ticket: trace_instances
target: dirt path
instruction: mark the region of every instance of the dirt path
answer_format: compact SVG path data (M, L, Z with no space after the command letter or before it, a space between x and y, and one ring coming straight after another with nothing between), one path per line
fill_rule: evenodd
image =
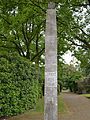
M68 93L63 93L62 95L64 99L64 101L67 106L69 113L64 115L60 115L59 113L59 120L90 120L90 99L85 98L85 97L74 94Z

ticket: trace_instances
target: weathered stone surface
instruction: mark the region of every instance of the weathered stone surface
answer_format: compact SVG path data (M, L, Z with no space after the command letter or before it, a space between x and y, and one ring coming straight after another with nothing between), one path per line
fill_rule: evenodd
M55 7L55 3L51 2L48 4L48 9L54 9Z
M44 120L57 120L57 34L56 19L56 10L52 8L53 9L48 9L47 12L46 27L45 45L45 109Z

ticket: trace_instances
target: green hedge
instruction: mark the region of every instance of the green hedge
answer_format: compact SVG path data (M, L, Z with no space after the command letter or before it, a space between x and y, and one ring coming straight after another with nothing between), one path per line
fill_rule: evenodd
M39 84L36 78L35 69L28 60L22 58L18 56L15 57L11 56L0 57L0 116L10 116L19 114L25 112L27 110L34 108L35 105L38 99L39 93L40 93L40 89Z

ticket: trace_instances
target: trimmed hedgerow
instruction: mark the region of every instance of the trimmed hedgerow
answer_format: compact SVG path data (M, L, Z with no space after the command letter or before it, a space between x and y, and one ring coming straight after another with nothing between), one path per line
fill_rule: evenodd
M36 103L40 92L39 88L39 84L36 78L35 70L34 68L29 61L18 56L19 57L11 56L7 56L5 57L1 57L0 60L0 116L10 116L19 114L25 112L27 110L34 108L34 107Z

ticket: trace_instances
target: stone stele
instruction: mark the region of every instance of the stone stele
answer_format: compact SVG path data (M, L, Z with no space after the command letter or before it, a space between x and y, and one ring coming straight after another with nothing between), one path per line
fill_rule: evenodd
M57 34L56 19L56 9L52 7L54 6L51 3L52 8L51 9L50 4L48 10L47 9L46 23L46 27L45 42L45 96L44 103L45 101L44 108L44 120L57 120Z

